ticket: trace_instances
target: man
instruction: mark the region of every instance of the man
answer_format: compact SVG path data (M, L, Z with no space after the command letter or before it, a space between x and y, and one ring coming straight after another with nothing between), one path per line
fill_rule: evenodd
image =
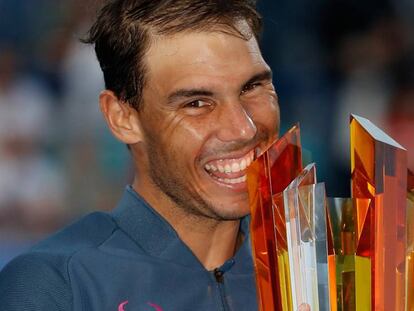
M257 306L247 218L249 211L246 181L246 169L257 151L264 148L278 136L279 111L270 68L262 58L258 44L261 22L252 0L111 0L103 7L87 41L93 43L104 75L106 88L99 97L101 109L110 129L117 139L128 145L135 165L135 180L127 189L117 208L112 213L94 213L63 230L11 262L0 275L0 310L214 310L256 310Z

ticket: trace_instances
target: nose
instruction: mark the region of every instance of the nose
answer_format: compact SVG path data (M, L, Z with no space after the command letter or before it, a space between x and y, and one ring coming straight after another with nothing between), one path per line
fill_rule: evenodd
M256 125L251 117L240 102L232 102L230 103L223 103L222 109L220 109L220 115L218 121L218 139L224 142L245 142L250 140L256 135L257 131Z

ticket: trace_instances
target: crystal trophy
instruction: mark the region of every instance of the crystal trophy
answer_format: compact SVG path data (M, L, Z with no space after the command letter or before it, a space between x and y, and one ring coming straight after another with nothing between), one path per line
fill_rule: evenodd
M352 115L350 124L351 130L351 140L352 198L326 198L324 183L317 183L315 163L302 168L299 126L295 126L260 155L247 170L247 178L252 219L251 219L252 247L255 267L259 309L263 311L296 310L304 303L310 306L312 310L355 311L383 310L414 311L414 175L407 171L407 154L404 148L365 118Z

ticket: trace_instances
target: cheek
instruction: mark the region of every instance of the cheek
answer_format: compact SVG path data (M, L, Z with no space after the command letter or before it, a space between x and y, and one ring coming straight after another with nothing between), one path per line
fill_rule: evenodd
M249 102L247 107L248 113L251 117L255 123L260 124L273 131L278 130L279 126L279 108L277 100L272 96L267 95L263 95Z
M162 149L162 152L167 155L178 149L183 148L185 141L189 135L188 133L191 131L191 127L187 125L183 117L180 116L173 113L165 112L161 110L155 110L145 115L145 122L141 122L145 132L157 149Z
M168 149L164 151L174 150L175 155L180 158L180 162L191 162L191 165L198 160L204 144L207 139L210 126L204 122L183 118L174 127L170 127L167 135L163 136L165 141Z
M188 144L192 143L196 146L201 144L205 140L208 135L208 132L211 128L212 124L203 120L195 118L191 120L183 119L180 125L179 131L181 136L187 140L183 143Z

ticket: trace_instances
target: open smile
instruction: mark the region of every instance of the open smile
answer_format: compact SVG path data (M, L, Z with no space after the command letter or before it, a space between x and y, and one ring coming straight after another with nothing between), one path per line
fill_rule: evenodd
M246 180L246 169L252 162L254 158L254 150L252 150L240 158L236 158L216 159L205 164L204 168L207 173L217 182L226 186L245 186Z

